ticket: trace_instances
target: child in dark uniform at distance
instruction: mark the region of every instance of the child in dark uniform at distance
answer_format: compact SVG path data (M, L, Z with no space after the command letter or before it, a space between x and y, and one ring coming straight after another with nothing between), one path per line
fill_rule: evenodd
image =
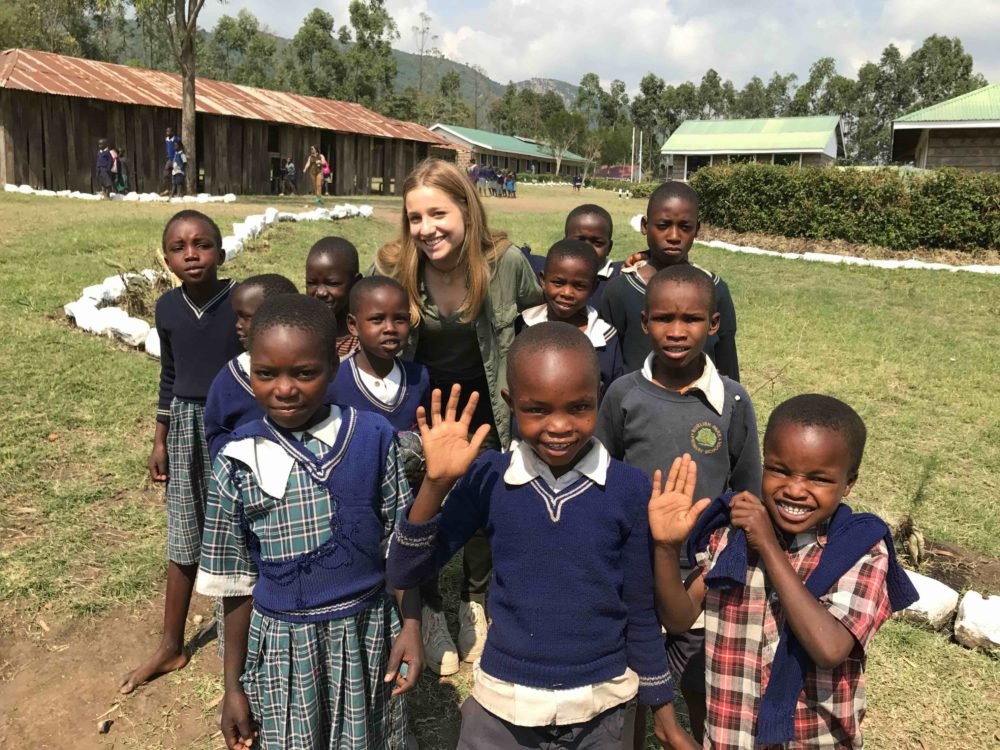
M351 288L361 278L357 248L345 238L331 236L320 239L311 247L306 260L306 294L327 304L335 316L337 324L336 353L342 361L359 347L357 338L347 327L348 303Z
M600 259L592 245L579 240L565 239L553 244L545 258L545 264L540 276L545 303L522 311L516 323L515 333L519 333L529 327L545 321L562 321L579 328L592 343L598 355L600 365L602 393L623 373L621 349L615 328L599 317L596 310L587 302L596 286Z
M390 543L386 575L390 585L414 586L440 569L480 527L485 529L493 549L494 571L489 602L490 626L470 697L463 703L459 750L567 747L620 750L632 735L636 701L653 707L658 739L679 748L697 747L676 723L672 705L673 690L653 606L646 492L651 480L639 470L612 459L594 435L600 386L597 357L589 341L577 328L563 322L543 322L517 336L507 359L508 388L502 392L518 423L521 441L511 453L488 451L476 458L489 427L485 425L469 435L478 394L473 394L459 415L460 386L454 386L443 411L441 391L433 390L430 416L417 412L428 466L425 481Z
M617 328L621 337L626 372L639 369L650 351L649 341L642 327L641 317L645 304L646 287L655 273L669 266L690 264L689 254L699 230L699 196L687 183L672 181L663 184L655 190L649 199L646 214L642 219L641 230L645 236L648 250L641 254L644 258L630 267L623 268L621 274L607 283L603 299L597 307L601 316ZM740 377L736 341L736 313L728 286L718 275L705 271L714 284L720 321L718 330L709 337L705 349L720 373L738 382Z
M98 142L98 151L96 159L97 181L101 191L102 197L109 198L113 184L112 170L114 165L114 156L111 150L107 139L101 138Z
M167 267L181 280L181 286L163 294L155 305L155 323L161 346L161 370L156 428L148 469L153 482L166 482L167 536L168 566L163 631L159 647L147 661L123 678L120 684L121 693L128 693L155 676L185 667L190 657L184 650L185 624L198 565L211 466L204 425L204 409L209 387L217 372L241 350L236 331L236 316L229 301L237 282L216 276L225 258L220 230L214 221L199 211L185 210L174 215L163 230L162 245Z
M613 246L613 219L607 210L595 204L585 204L575 208L567 215L564 228L565 238L583 241L591 245L597 253L601 266L597 273L597 280L589 301L590 306L598 309L609 281L619 275L623 264L611 261L610 256Z
M351 290L347 320L349 331L358 338L359 348L342 363L333 385L334 403L380 414L386 418L396 431L407 475L412 487L418 487L422 466L422 452L416 419L417 407L429 405L430 383L427 369L420 364L401 360L399 356L408 341L411 327L408 294L396 280L386 277L377 276L360 279Z
M209 390L205 410L205 428L210 454L213 460L236 428L245 423L263 417L263 412L254 398L250 382L250 370L249 353L245 351L229 361L215 377ZM264 274L247 278L231 294L231 304L236 317L236 333L241 345L245 350L250 326L253 316L265 299L281 294L297 294L298 290L292 281L278 274Z
M740 384L718 373L711 359L704 355L705 343L720 325L715 305L715 288L708 274L690 265L675 265L657 273L648 283L641 322L652 348L641 369L619 378L606 393L599 418L598 435L612 456L651 474L656 471L666 472L673 457L688 451L699 466L699 496L718 496L728 490L758 492L762 475L755 415L748 394ZM668 640L668 653L675 680L682 689L698 739L704 711L704 632L701 624L687 632L673 634Z

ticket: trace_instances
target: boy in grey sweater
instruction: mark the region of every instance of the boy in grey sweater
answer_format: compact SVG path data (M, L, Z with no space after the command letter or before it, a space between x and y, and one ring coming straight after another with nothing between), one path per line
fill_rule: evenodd
M645 308L640 317L643 330L649 337L652 349L641 369L613 381L602 402L596 435L612 456L650 474L660 469L665 477L675 456L690 454L698 468L696 497L716 497L728 490L760 492L762 472L756 419L748 393L740 384L720 374L704 351L706 340L718 330L720 317L716 307L716 290L709 276L692 265L674 265L657 272L648 283ZM698 623L690 632L668 638L668 654L676 685L680 684L690 711L691 725L700 743L705 710L704 661L704 630Z

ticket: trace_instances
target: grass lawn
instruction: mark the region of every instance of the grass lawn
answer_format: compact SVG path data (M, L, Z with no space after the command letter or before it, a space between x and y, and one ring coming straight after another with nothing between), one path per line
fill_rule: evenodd
M120 267L153 268L163 225L176 206L83 202L3 194L0 202L0 328L0 397L5 417L0 424L0 700L5 689L4 645L26 634L43 639L36 622L99 622L112 611L140 612L155 606L163 572L164 515L159 492L145 480L145 462L153 430L158 364L142 354L73 329L63 318L61 306ZM852 503L895 520L910 511L928 538L960 544L984 555L1000 558L1000 380L1000 284L996 278L963 273L881 270L739 255L699 246L694 261L721 274L731 286L738 314L741 369L762 425L775 404L797 392L818 391L840 396L856 407L868 423L869 445ZM875 639L869 669L868 747L983 748L999 742L1000 665L996 658L956 647L948 638L893 621ZM305 253L324 234L340 234L356 242L364 263L396 230L397 199L375 199L376 218L333 223L280 224L224 270L236 278L275 270L301 284ZM489 199L491 222L541 253L560 236L565 213L579 202L597 200L611 211L617 222L615 256L623 257L643 244L626 222L645 205L594 191L575 196L569 189L522 186L518 200ZM457 725L456 704L469 688L466 674L440 685L425 679L411 709L422 748L448 747ZM221 684L207 665L195 661L187 671L154 683L146 691L165 691L188 703L204 706ZM227 233L231 223L272 204L282 210L307 210L304 199L261 199L206 207ZM214 711L203 711L203 734L182 747L216 747ZM124 746L157 746L146 727L135 725Z

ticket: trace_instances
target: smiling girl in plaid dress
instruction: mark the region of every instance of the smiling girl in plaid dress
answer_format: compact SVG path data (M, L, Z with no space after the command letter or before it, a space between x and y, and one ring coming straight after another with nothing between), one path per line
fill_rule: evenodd
M249 341L251 386L266 417L238 428L215 462L198 579L199 592L224 598L226 626L225 677L222 729L228 748L280 748L284 750L393 750L404 746L404 704L400 695L413 687L423 666L418 603L399 595L403 616L385 587L383 546L411 497L393 438L394 430L382 416L326 404L326 390L338 367L333 345L334 317L320 300L282 294L264 302L254 316Z

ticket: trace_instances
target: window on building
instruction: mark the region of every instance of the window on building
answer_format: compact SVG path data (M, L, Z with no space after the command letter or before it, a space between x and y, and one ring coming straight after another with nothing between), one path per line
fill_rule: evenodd
M773 162L776 165L791 166L800 166L800 154L796 153L778 153L773 156Z

